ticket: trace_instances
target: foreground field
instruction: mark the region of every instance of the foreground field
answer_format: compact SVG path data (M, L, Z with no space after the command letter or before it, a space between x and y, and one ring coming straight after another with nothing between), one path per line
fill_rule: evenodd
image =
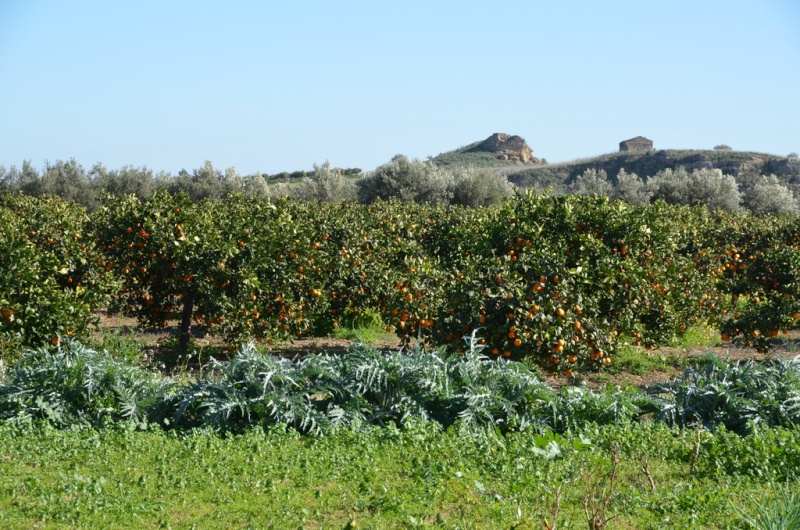
M174 381L126 362L124 350L96 352L70 341L54 352L28 352L0 381L0 525L5 528L542 528L545 523L554 528L797 528L800 509L800 365L798 361L730 362L714 357L699 357L682 377L654 389L606 387L596 392L576 387L549 388L522 364L481 355L450 356L441 351L377 352L363 345L335 355L309 354L292 362L245 348L226 363L212 363L204 372L182 371ZM794 517L795 523L769 526L767 521Z
M800 471L800 432L775 429L741 438L721 431L715 434L673 430L656 423L585 429L582 433L548 439L532 434L466 436L453 430L443 432L432 424L418 424L402 431L376 428L362 433L344 432L321 438L307 438L288 432L252 430L241 436L226 437L197 433L187 435L119 430L61 432L47 427L0 428L0 526L7 528L541 528L544 521L559 528L587 528L587 512L609 521L607 528L746 528L743 515L755 515L759 507L777 511L786 501Z

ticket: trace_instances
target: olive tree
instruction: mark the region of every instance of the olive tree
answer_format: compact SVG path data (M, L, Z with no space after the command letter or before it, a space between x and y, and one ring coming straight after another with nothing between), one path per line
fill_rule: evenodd
M750 212L756 215L795 215L800 213L800 209L792 191L787 187L780 183L778 179L774 174L767 176L762 176L744 196L744 205Z
M327 160L323 165L314 164L314 171L310 177L306 177L298 184L296 197L302 200L317 202L339 202L353 200L357 197L356 183L346 176L344 170L332 167Z
M156 190L156 183L152 170L146 167L139 168L131 166L125 166L117 170L107 170L104 165L98 163L89 172L93 187L98 191L105 191L115 196L134 195L140 199L145 199L151 196Z
M629 173L622 169L618 172L616 185L612 193L612 198L624 201L630 204L641 206L649 203L653 193L650 187L634 173Z
M171 194L175 194L183 191L187 193L191 199L197 201L205 199L219 199L231 194L244 191L244 180L238 175L233 167L227 168L224 172L214 167L211 161L205 161L203 167L196 169L190 174L185 170L181 170L176 178L172 179L167 188Z
M36 195L50 195L57 196L65 200L75 202L91 208L95 203L95 195L88 173L74 158L67 161L58 160L53 164L48 163L41 177Z
M451 204L475 207L487 206L498 203L504 199L513 196L514 188L508 181L506 177L487 168L466 167L452 170L453 179Z
M371 173L357 181L358 195L359 201L363 203L370 203L378 199L387 200L393 198L398 198L404 201L437 204L449 204L452 197L453 175L446 170L430 162L425 162L418 159L411 160L403 155L397 155L387 163L380 166Z
M585 170L582 174L578 175L574 181L569 186L569 190L571 194L582 195L602 195L611 196L613 189L613 185L608 179L605 170L598 170L591 168Z
M689 173L682 166L675 170L667 169L660 171L648 181L653 200L661 199L670 204L693 205L707 205L710 209L719 210L737 211L740 207L741 198L737 183L732 176L723 174L720 169L698 169Z

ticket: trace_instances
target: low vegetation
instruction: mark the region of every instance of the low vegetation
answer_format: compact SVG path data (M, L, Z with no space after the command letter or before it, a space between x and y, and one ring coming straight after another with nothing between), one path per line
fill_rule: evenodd
M0 380L0 522L5 528L87 526L139 528L176 525L276 527L441 527L586 528L629 526L639 528L759 528L797 516L792 497L800 476L800 432L793 406L800 394L800 363L785 360L765 369L713 361L706 370L695 371L648 394L615 390L594 392L573 386L553 392L522 364L481 356L473 338L473 352L462 357L418 350L382 355L361 345L338 357L323 353L288 362L246 347L229 362L212 362L196 380L184 376L172 381L127 365L113 352L98 353L72 342L64 343L58 353L31 352ZM722 384L735 399L713 399L707 390ZM682 418L695 421L671 421L677 407ZM643 411L653 411L657 421L648 420ZM135 412L145 410L154 424Z

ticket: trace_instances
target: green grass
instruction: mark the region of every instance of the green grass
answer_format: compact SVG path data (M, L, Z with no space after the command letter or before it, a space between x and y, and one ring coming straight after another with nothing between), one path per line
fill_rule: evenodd
M655 372L665 372L675 367L671 359L659 353L651 353L635 347L629 346L619 348L618 355L614 358L614 362L607 369L608 372L613 374L628 373L636 375L643 375Z
M618 351L611 366L606 369L610 374L619 374L626 373L634 375L644 375L656 372L669 372L677 370L684 370L690 366L690 360L683 356L677 356L658 351L647 351L641 348L632 346L623 346ZM669 345L675 348L688 349L709 348L720 345L719 332L708 326L697 325L689 328ZM692 359L692 365L700 364L704 362L702 358Z
M334 331L333 335L338 338L352 341L371 345L396 341L396 336L393 332L388 332L382 327L371 327L338 328Z
M721 341L719 331L709 326L700 325L696 325L690 327L669 346L685 348L698 348L718 346Z
M388 342L394 342L397 336L392 332L386 331L386 325L379 314L374 312L367 311L356 315L346 315L344 319L344 325L334 330L333 335L338 338L371 345Z
M386 427L360 433L344 432L321 438L306 438L290 432L252 430L240 436L221 437L199 433L183 436L160 432L98 431L60 431L45 427L0 427L0 527L10 528L349 528L508 528L541 528L545 519L552 523L555 507L559 507L558 528L586 528L583 501L598 497L612 471L611 446L618 447L619 465L607 512L614 528L728 528L742 523L732 505L748 516L778 501L771 480L714 470L709 451L715 444L714 435L705 434L693 476L690 472L696 441L694 431L679 432L654 424L587 430L581 443L573 446L577 436L542 438L530 433L498 438L490 435L466 437L453 430L444 432L429 424L418 424L402 432ZM533 451L547 441L561 450L554 459L552 451ZM726 442L744 446L749 440L732 438ZM790 471L797 475L797 462Z

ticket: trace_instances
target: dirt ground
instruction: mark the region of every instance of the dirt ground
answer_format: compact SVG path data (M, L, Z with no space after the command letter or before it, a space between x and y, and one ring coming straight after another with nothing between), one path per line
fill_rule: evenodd
M800 356L800 332L794 331L774 339L772 349L766 354L757 353L755 349L726 344L697 347L664 347L648 351L642 349L642 357L649 357L651 362L644 363L656 367L641 369L625 365L600 372L585 371L570 379L563 376L554 377L540 370L547 384L555 388L567 385L581 385L596 389L611 386L634 386L642 388L680 376L684 370L694 365L706 355L713 354L725 359L743 362L751 360L761 362L782 358L790 359ZM144 354L154 367L170 372L180 365L185 369L196 370L211 356L222 360L229 354L221 340L212 336L195 335L193 346L205 353L205 358L201 356L187 362L176 358L177 325L172 325L162 329L140 329L133 318L102 315L96 338L101 337L109 332L133 338L143 345ZM331 336L298 339L288 343L278 344L272 347L273 354L292 358L312 353L331 352L344 352L354 341ZM370 345L381 350L396 350L402 347L398 339L390 338Z

